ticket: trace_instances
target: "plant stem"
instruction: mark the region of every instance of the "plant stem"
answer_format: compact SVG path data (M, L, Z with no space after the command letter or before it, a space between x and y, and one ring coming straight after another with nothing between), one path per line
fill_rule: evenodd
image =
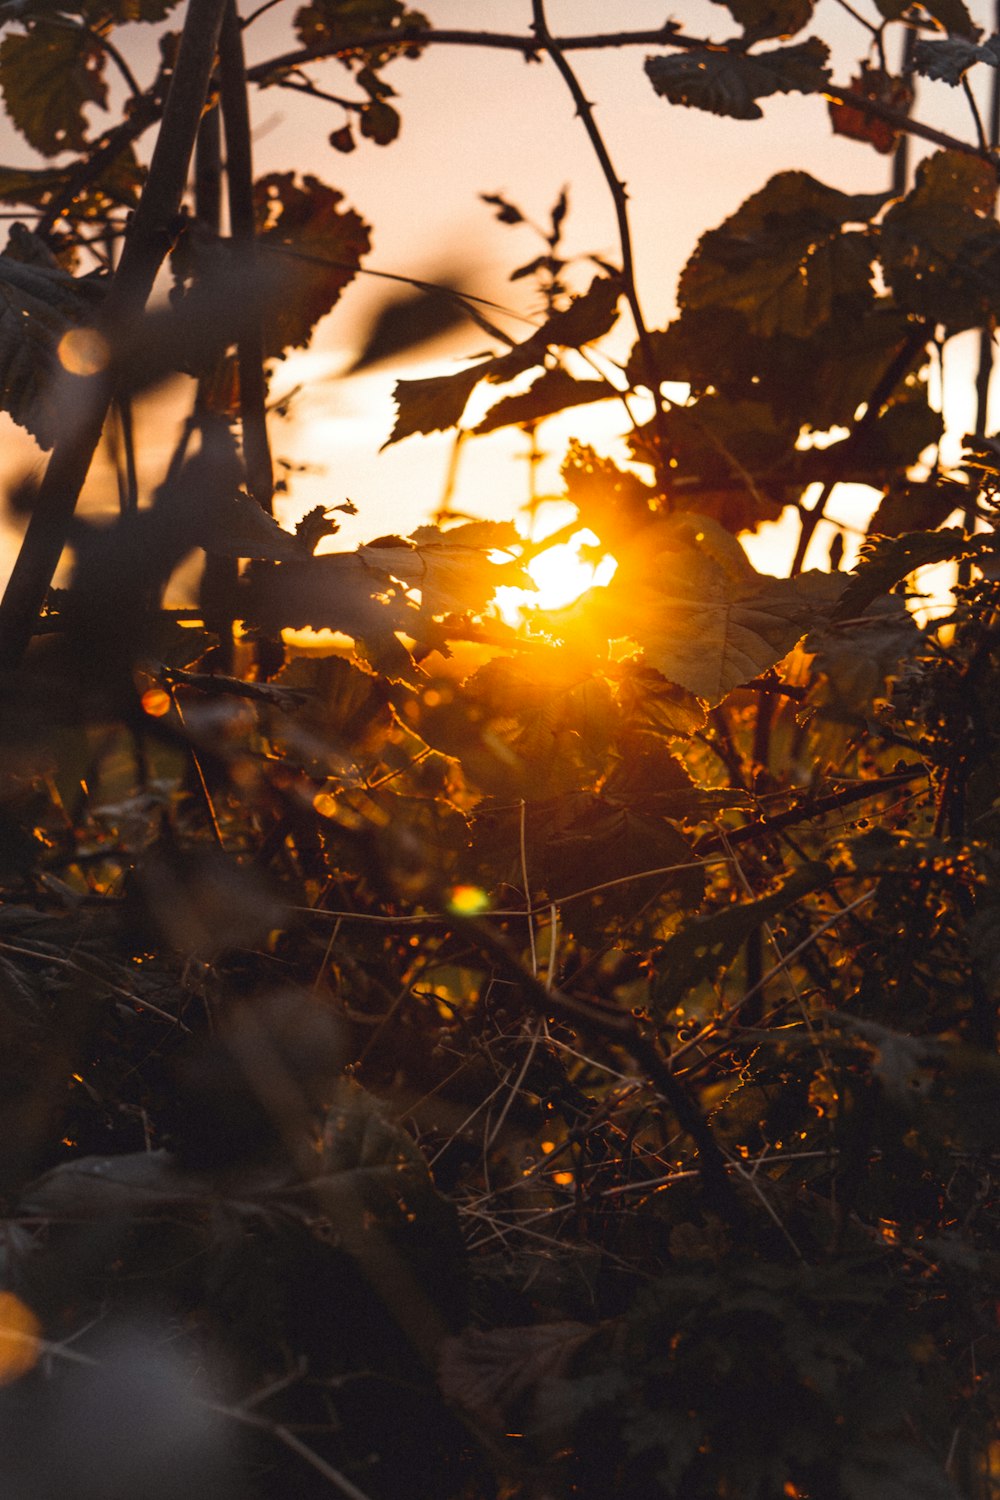
M168 251L207 94L225 0L190 0L175 66L145 188L135 213L108 296L102 325L112 348L117 334L141 317L158 271ZM112 391L107 374L93 376L78 421L56 444L36 497L31 520L0 608L0 668L14 669L23 657L66 540L68 528L100 438Z
M239 271L253 273L255 234L252 149L242 33L235 0L227 0L219 40L220 96L225 132L230 227ZM241 424L248 490L266 512L273 512L273 469L266 422L266 383L262 321L258 301L252 296L238 339Z
M533 29L540 47L549 55L567 86L601 168L613 201L620 243L624 289L630 307L643 360L646 381L654 400L654 427L659 470L664 474L667 452L667 438L658 369L639 300L635 276L634 255L627 203L626 184L618 177L595 118L592 103L588 101L574 72L563 54L562 45L550 34L545 13L544 0L532 0Z

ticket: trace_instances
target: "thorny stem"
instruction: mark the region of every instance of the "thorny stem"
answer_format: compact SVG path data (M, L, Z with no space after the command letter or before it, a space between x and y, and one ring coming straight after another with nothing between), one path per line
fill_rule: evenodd
M576 76L563 54L562 45L550 35L543 0L532 0L533 28L540 46L549 55L567 86L603 173L613 201L619 236L625 294L630 307L642 356L646 381L654 400L654 425L658 462L657 466L662 472L667 456L667 438L657 365L639 299L635 276L634 257L625 183L618 177L595 118L592 103L588 101Z
M157 272L168 251L207 94L223 12L224 0L190 0L175 66L146 186L135 213L106 302L104 327L112 345L119 331L132 325L143 313ZM112 392L107 376L94 376L78 422L56 444L36 498L31 520L0 608L0 668L14 669L23 657L66 540L68 528L99 441Z

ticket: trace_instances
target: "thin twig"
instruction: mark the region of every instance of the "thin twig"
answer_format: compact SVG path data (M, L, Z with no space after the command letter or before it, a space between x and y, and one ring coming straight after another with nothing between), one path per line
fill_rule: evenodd
M220 100L225 131L229 217L238 271L252 274L255 262L255 221L252 152L246 73L241 30L235 0L227 0L219 40ZM240 409L248 490L266 512L273 513L273 469L266 420L266 386L263 324L258 300L250 286L247 307L237 342L240 389Z
M533 29L540 48L548 54L566 84L600 166L612 199L619 233L624 291L630 308L643 361L645 378L654 402L653 418L659 470L664 468L667 451L667 441L662 394L656 359L641 307L636 281L632 235L628 211L626 185L618 176L595 118L593 105L587 98L577 77L564 55L563 45L549 31L543 0L532 0Z

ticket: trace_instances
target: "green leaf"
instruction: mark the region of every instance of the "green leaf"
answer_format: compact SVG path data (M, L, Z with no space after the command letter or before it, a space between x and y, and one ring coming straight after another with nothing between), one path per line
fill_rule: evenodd
M353 210L340 208L344 195L306 174L300 187L293 172L270 174L254 184L254 195L259 247L264 256L274 256L289 279L282 298L268 307L265 325L265 345L268 355L277 355L289 347L307 345L317 322L335 306L343 289L352 281L370 244L368 227Z
M982 323L1000 304L995 286L997 261L1000 256L1000 228L994 219L995 174L990 164L960 151L939 151L919 164L914 189L888 211L879 235L880 256L886 280L901 308L929 320L946 324L951 334Z
M874 537L863 544L861 556L832 615L833 620L844 620L861 615L873 601L918 568L934 563L974 556L984 548L982 539L967 537L961 529L950 528L934 532L914 532L892 537Z
M577 380L560 367L544 371L525 393L505 398L495 404L473 430L479 436L511 425L538 422L549 416L576 406L613 398L617 393L607 382L596 380Z
M776 890L764 897L739 901L725 909L687 921L667 943L658 957L654 997L660 1011L668 1011L681 1004L689 992L702 982L712 981L732 963L742 947L764 922L828 883L831 875L830 867L823 863L804 864L786 878Z
M826 186L804 172L778 173L719 227L705 234L681 275L677 296L683 311L723 306L743 312L751 332L765 337L781 332L802 338L828 319L838 297L857 297L869 303L874 299L870 284L874 251L865 234L845 233L844 225L867 222L884 204L888 195L848 195Z
M743 29L747 38L752 42L772 37L790 37L805 27L812 18L815 0L712 0L716 4L724 4L734 19Z
M87 32L68 24L38 20L26 34L9 34L0 45L0 86L11 121L33 147L47 156L68 150L81 150L86 144L85 104L94 103L105 108L108 90L103 76L104 52Z
M819 38L810 38L804 43L763 53L701 51L666 57L660 56L646 58L645 69L656 92L671 102L738 119L759 119L764 114L755 100L777 94L819 92L829 80L829 70L825 65L830 51Z

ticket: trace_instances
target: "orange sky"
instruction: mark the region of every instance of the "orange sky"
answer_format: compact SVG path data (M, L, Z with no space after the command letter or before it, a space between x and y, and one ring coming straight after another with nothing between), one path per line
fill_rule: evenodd
M308 170L339 189L373 227L372 267L427 277L444 261L469 264L471 288L523 311L532 311L529 288L507 284L508 270L537 251L528 231L497 226L477 194L504 191L542 221L562 186L570 186L569 249L618 258L610 197L562 82L548 63L527 65L514 53L442 46L429 48L419 60L394 62L384 74L397 90L404 124L400 140L385 149L363 142L351 157L336 153L326 139L342 122L338 108L275 89L254 98L256 170ZM619 173L629 185L640 293L650 327L662 326L671 315L676 276L702 230L717 223L777 171L798 166L845 190L876 191L887 185L888 159L830 132L822 99L791 96L765 100L765 119L747 123L671 106L655 96L641 67L648 48L572 55ZM384 284L360 277L320 327L309 354L291 356L277 373L275 388L306 384L290 422L275 424L275 452L324 471L299 478L284 517L290 522L312 505L354 499L361 514L341 535L348 544L386 530L409 531L437 505L451 438L412 438L378 455L392 424L391 387L396 376L440 372L458 355L481 351L486 341L478 330L437 352L436 362L339 379L384 293ZM527 493L522 436L505 431L466 446L456 503L481 515L510 516ZM662 0L633 0L611 7L603 0L549 0L550 25L556 33L659 26L666 16ZM526 33L531 18L529 0L423 0L433 24ZM541 430L541 442L554 456L542 471L543 485L557 485L558 459L571 432L608 448L619 418L611 402L554 419ZM833 46L834 78L845 83L865 49L866 35L834 0L820 0L812 28ZM143 429L143 476L153 486L174 439L177 403L157 409ZM961 135L971 135L961 91L924 84L919 115ZM736 30L724 8L707 0L679 0L669 12L690 34L731 35ZM291 0L271 11L246 33L249 63L288 47ZM151 72L153 33L136 25L116 34L143 79ZM343 92L347 74L334 62L310 66L315 81ZM0 122L0 156L24 161L23 144ZM632 339L623 316L619 351L626 351ZM11 441L7 455L26 455L29 444ZM820 561L828 542L819 531L813 561ZM988 6L974 0L972 12L984 21ZM766 549L757 549L758 565L768 565Z

